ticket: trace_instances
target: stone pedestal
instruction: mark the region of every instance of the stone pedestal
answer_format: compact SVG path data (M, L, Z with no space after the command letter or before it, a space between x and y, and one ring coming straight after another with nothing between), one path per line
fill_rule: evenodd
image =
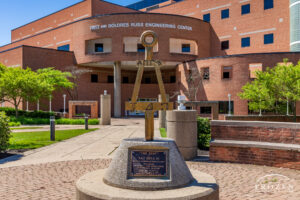
M159 114L159 128L167 128L166 123L166 111L161 111L160 109ZM163 102L162 101L161 95L158 96L159 102ZM170 95L166 94L167 102L169 101L169 96Z
M144 138L130 138L123 140L116 153L108 169L103 169L88 173L79 179L76 184L77 194L77 200L96 200L100 199L107 200L160 200L184 200L188 199L193 200L219 200L219 190L215 179L210 175L197 171L190 171L177 148L176 143L171 139L155 139L152 141L144 141Z
M190 160L195 157L197 156L197 112L194 110L175 110L171 111L167 111L167 117L166 115L167 123L167 134L168 138L170 138L174 139L181 153L185 160Z
M100 101L101 103L100 112L101 110L101 117L100 124L103 125L110 125L111 123L111 95L101 95Z

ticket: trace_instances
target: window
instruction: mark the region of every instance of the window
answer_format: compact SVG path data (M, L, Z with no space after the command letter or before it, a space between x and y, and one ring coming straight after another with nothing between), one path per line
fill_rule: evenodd
M176 83L176 76L170 76L170 83Z
M230 67L224 66L222 72L222 78L225 79L230 79L232 76L232 67Z
M91 74L91 82L93 83L97 83L98 81L98 75L96 74Z
M151 78L147 77L149 78L145 78L145 84L151 84Z
M273 0L264 0L264 10L270 9L274 7L274 5Z
M111 75L107 76L107 83L114 83L114 76L109 76Z
M200 114L211 114L211 107L200 107Z
M250 45L250 37L245 37L247 38L242 38L241 41L241 47L249 47Z
M203 68L203 79L205 80L209 80L209 68L207 67L205 68Z
M123 77L122 83L129 83L129 78L127 77Z
M64 51L69 51L70 49L70 45L68 44L66 45L65 45L57 47L57 50Z
M208 22L210 22L210 13L206 14L204 14L203 17L203 21Z
M228 114L229 108L229 101L219 101L219 114ZM230 113L233 114L234 112L234 102L232 101L230 101Z
M138 43L137 46L137 52L145 52L145 48L142 44Z
M226 10L222 10L221 13L221 19L224 19L229 18L229 9L224 9Z
M250 4L245 4L247 5L242 5L241 8L241 13L242 15L250 13Z
M182 44L182 52L187 53L189 53L191 51L190 46L190 44Z
M95 46L95 52L103 52L104 51L103 44L104 43L96 43Z
M221 44L221 50L224 50L229 49L229 41L228 40L226 41L222 41Z
M265 34L264 37L264 44L270 44L274 43L274 35L272 34Z

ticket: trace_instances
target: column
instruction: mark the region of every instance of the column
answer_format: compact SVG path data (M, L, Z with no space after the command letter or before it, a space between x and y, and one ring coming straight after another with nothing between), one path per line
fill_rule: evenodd
M159 128L167 128L166 125L166 111L159 111ZM161 95L158 96L159 102L163 102L162 101ZM167 93L166 96L167 102L169 102L169 96Z
M120 61L116 61L115 63L114 61L114 117L121 117L121 63Z

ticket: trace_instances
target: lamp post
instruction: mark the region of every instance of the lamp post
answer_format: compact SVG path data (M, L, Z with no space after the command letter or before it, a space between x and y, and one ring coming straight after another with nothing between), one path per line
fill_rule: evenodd
M63 114L66 114L66 94L63 94L64 103L64 107Z
M49 112L53 111L52 110L52 95L49 95Z
M228 108L228 115L231 116L231 94L228 94L229 103L228 106L229 110Z
M37 102L37 111L39 111L39 99Z

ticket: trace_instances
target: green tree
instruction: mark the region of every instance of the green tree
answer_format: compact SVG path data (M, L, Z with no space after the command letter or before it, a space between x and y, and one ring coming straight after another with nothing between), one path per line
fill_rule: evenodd
M9 144L9 141L11 130L9 129L8 122L9 121L7 116L6 116L4 112L0 112L0 152L4 151L8 148Z
M283 64L278 64L273 68L267 68L266 71L260 71L256 72L257 78L250 83L248 83L242 88L243 92L238 95L243 99L247 99L249 102L249 110L275 110L279 108L276 106L277 102L286 102L288 101L293 102L294 110L296 110L296 101L300 101L300 62L297 63L297 65L289 64L287 59L285 59Z
M41 98L50 96L56 90L64 88L72 88L74 84L67 79L72 76L67 72L62 72L58 70L54 70L53 68L48 68L40 69L35 72L28 68L27 69L17 68L3 67L3 64L0 68L0 99L3 101L9 102L15 106L16 112L16 117L18 117L18 109L21 103L25 101L35 102Z

